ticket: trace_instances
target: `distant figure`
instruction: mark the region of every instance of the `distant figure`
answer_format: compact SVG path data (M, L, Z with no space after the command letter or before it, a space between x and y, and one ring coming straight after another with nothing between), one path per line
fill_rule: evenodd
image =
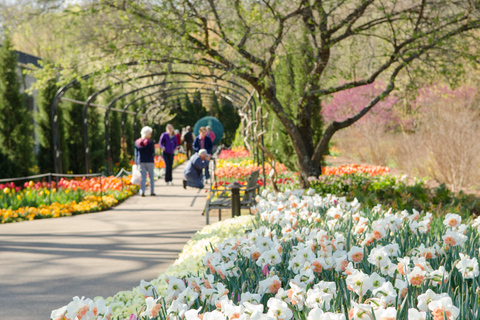
M177 138L177 146L178 148L181 144L181 137L180 133L178 129L175 129L174 131Z
M150 184L151 196L155 196L154 189L154 158L155 148L153 140L150 139L152 134L152 127L144 126L141 131L141 138L135 141L135 162L139 167L141 174L142 178L141 183L140 194L143 198L145 195L147 172L150 180Z
M188 160L192 156L193 150L194 134L193 134L191 126L187 126L186 129L186 134L185 132L183 139L185 144L185 148L187 157Z
M187 185L188 186L195 188L203 189L204 187L202 172L204 169L208 167L208 162L210 159L210 157L205 149L201 149L197 153L193 155L187 163L183 173L184 173L183 187L186 189Z
M212 143L212 146L214 142L216 138L216 136L214 132L213 133L211 126L207 126L206 129L207 130L207 134L206 135L211 139Z
M206 149L208 155L211 155L213 146L212 140L206 135L207 131L205 127L200 127L199 132L199 136L195 138L193 145L193 149L196 153L197 152L202 149ZM208 180L210 177L209 173L208 166L205 169L205 180ZM208 164L208 160L207 163Z
M186 127L184 127L182 128L181 137L181 142L185 141L184 140L184 137L187 131Z
M162 134L159 141L160 148L164 151L162 155L165 163L165 181L166 185L173 185L172 171L173 169L174 153L177 147L177 137L175 134L173 125L168 124L166 128L167 131Z

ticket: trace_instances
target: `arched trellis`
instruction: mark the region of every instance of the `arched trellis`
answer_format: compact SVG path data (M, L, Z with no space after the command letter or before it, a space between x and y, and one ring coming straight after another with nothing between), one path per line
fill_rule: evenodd
M181 93L169 94L167 98L169 98L177 96L181 96L180 100L183 100L185 95L186 94L191 93L186 90L191 89L199 89L197 88L190 88L180 87L176 88L170 88L166 90L159 90L139 97L128 103L123 107L123 111L124 111L133 104L147 97L161 93L163 93L175 90L185 90ZM138 137L137 122L137 115L143 108L152 103L159 100L149 102L144 105L146 106L142 106L135 112L134 121L134 135ZM122 139L125 139L125 132L124 128L125 120L125 111L122 114ZM154 126L156 117L164 111L161 107L153 117L152 126ZM163 104L166 105L172 101L164 100ZM207 88L203 90L208 90L214 93L213 89ZM210 97L202 95L202 100ZM146 118L148 112L145 112L144 119ZM220 94L224 97L225 95Z
M157 83L150 84L130 91L122 94L116 97L108 103L106 112L105 113L105 122L104 120L105 128L106 156L107 156L107 173L111 173L112 168L111 153L109 134L109 121L108 119L110 111L113 105L120 100L125 98L133 94L152 88L161 86L165 86L171 84L189 84L193 83L200 84L213 84L200 81L188 80L178 80L176 81L164 81ZM242 93L235 89L231 89L235 94L242 96L246 99L246 97ZM228 87L218 84L214 83L213 86L220 88L226 88ZM135 113L134 123L136 124L137 115L140 109ZM169 90L173 89L165 89L164 91L160 90L163 94ZM174 88L179 90L183 88ZM255 103L253 99L253 103Z
M233 101L232 97L239 101L245 101L245 106L249 105L253 111L256 106L255 99L251 99L251 94L245 87L231 80L214 75L208 75L196 73L178 72L159 72L119 81L111 85L104 87L87 98L86 102L81 102L70 100L69 101L83 105L83 128L85 151L86 171L90 171L90 161L89 157L90 151L88 147L88 124L87 119L88 107L93 106L100 107L92 103L99 95L115 86L126 84L134 80L149 78L153 78L159 76L184 76L192 78L196 80L185 80L163 81L155 83L135 89L116 97L107 104L105 115L106 148L107 162L107 171L111 174L111 164L108 116L111 110L122 112L122 138L125 139L125 116L127 113L134 114L134 131L136 131L136 120L138 115L144 115L145 119L152 111L157 110L156 114L153 117L153 124L156 119L173 101L169 101L168 99L176 96L188 94L188 90L192 89L212 92L228 98ZM69 89L74 87L81 82L91 78L95 74L88 74L67 84L58 90L52 102L51 108L53 153L56 172L61 172L60 149L60 142L58 118L58 106L63 96ZM125 105L122 109L116 109L112 108L115 103L124 98L158 86L165 86L171 84L195 84L212 86L217 89L207 88L187 88L183 87L173 88L164 88L155 92L146 94ZM164 102L160 99L152 100L138 108L135 112L127 110L129 106L143 99L157 94L161 94L164 98ZM153 103L159 104L149 108L145 114L140 113L144 108ZM197 79L211 78L213 82L201 81ZM228 90L228 95L220 92L220 88ZM175 91L184 91L179 93Z

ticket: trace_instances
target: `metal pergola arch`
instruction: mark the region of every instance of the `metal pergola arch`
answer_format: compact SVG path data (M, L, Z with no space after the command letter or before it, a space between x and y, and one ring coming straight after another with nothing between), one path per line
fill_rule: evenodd
M184 83L212 84L199 81L180 80L178 81L164 81L157 83L150 84L130 91L120 95L116 97L108 103L104 121L105 129L106 154L107 158L107 173L110 174L112 169L111 152L109 134L109 123L108 118L110 110L115 103L120 100L130 95L150 88L167 85L173 83L175 84ZM213 84L216 87L228 88L224 86L213 82ZM236 94L243 95L236 90L232 89ZM135 117L134 123L136 123L136 117L139 111L137 110ZM165 92L165 90L162 91Z
M183 87L175 88L168 88L144 95L125 105L122 114L122 137L125 138L125 117L128 107L138 101L147 97L157 94L165 94L166 92L184 90L180 93L168 94L162 104L149 108L148 113L158 108L158 110L152 119L154 124L157 117L166 108L161 105L168 105L172 104L171 98L181 95L189 94L188 90L205 91L219 93L236 104L230 97L237 99L239 104L241 100L245 99L245 105L250 105L252 109L256 106L255 99L249 99L250 92L243 86L234 81L214 75L182 72L160 72L127 79L105 87L89 96L83 106L83 125L84 141L86 157L86 164L87 174L89 170L88 125L86 120L89 106L91 106L96 97L114 86L125 84L138 79L152 78L156 76L164 76L177 75L190 77L195 79L195 77L204 78L211 78L214 82L210 82L195 80L188 80L164 81L142 87L116 97L107 104L105 115L107 169L109 174L111 171L111 166L110 143L108 133L108 115L115 103L131 94L135 94L153 87L174 83L177 84L181 83L200 84L217 87L217 91L211 88L187 88ZM61 172L60 149L60 142L58 116L58 106L63 96L69 89L74 87L81 82L91 78L95 74L88 74L83 76L79 79L75 79L58 90L52 102L51 108L53 153L56 172ZM155 99L145 104L136 110L135 115L134 127L136 127L136 119L140 111L144 109L147 105L160 101L160 99ZM232 85L240 90L235 89L217 82L219 81ZM220 88L229 90L228 94L222 94L218 89ZM204 95L201 91L202 99L205 99Z
M164 104L166 105L171 104L175 104L177 99L181 100L179 101L184 101L185 99L185 94L188 94L188 92L180 92L182 93L177 93L169 95L168 98L176 97L178 97L173 99L175 100L164 100ZM205 95L208 93L204 92L200 92L200 93L202 100L213 101L212 97ZM155 123L155 120L156 116L163 110L159 110L153 117L153 123ZM146 111L144 115L144 120L148 115L148 111ZM207 90L213 92L215 91L212 89L204 89L202 90ZM220 94L222 97L226 96L220 93ZM234 109L239 107L234 105Z
M176 89L180 90L180 89L184 90L189 89L199 89L197 88L190 88L180 87L178 88L170 88L166 90L161 90L141 96L126 104L123 108L121 124L122 124L122 138L125 139L125 131L124 127L125 123L125 112L128 107L145 98L153 95L169 91ZM191 92L186 91L184 92L170 95L166 98L169 98L175 96L183 96ZM134 135L136 136L138 135L137 128L137 122L135 116L134 123ZM162 109L157 112L153 118L153 123L155 123L155 117L164 109ZM202 90L208 90L214 92L214 90L209 88L202 88ZM156 100L146 103L147 105L154 102L159 101L157 98ZM201 91L202 99L209 98L208 96L204 97ZM164 100L165 104L172 102L168 100ZM140 108L136 113L137 114L144 108ZM236 95L228 94L237 98ZM227 96L221 93L220 93L223 96ZM182 97L181 101L184 98Z

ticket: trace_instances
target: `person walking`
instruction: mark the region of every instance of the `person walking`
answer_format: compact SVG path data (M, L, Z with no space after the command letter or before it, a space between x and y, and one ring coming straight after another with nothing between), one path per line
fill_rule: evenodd
M175 134L173 125L169 124L166 127L166 131L160 136L159 145L163 152L162 155L164 160L165 166L165 181L166 185L173 185L172 171L173 169L174 153L178 145L177 142L177 137Z
M210 155L212 151L213 145L212 140L207 135L207 131L205 127L200 127L199 132L199 136L196 137L193 143L193 151L197 152L201 149L206 149L208 154Z
M144 126L141 131L141 137L135 141L135 149L134 156L135 162L139 167L141 174L142 178L141 183L140 194L143 198L145 195L147 172L150 180L150 195L155 197L154 188L154 158L155 148L153 140L150 139L152 134L152 127Z
M193 150L194 134L193 134L191 126L187 126L186 129L186 133L185 133L183 138L185 145L185 150L188 160L192 156Z
M193 155L187 163L184 170L183 174L184 174L183 186L186 190L187 185L188 186L195 188L203 189L204 187L202 172L204 169L208 167L208 162L210 159L210 157L205 149L200 149L197 153Z
M206 135L207 131L205 127L200 127L199 132L199 136L195 138L193 145L193 149L195 152L199 152L199 150L204 149L206 150L208 155L211 155L213 146L213 144L210 138ZM205 180L208 180L210 177L208 167L208 160L207 162L207 166L205 169Z
M207 136L211 139L212 143L212 145L214 144L216 137L215 133L212 130L211 126L207 126L206 128L207 132Z

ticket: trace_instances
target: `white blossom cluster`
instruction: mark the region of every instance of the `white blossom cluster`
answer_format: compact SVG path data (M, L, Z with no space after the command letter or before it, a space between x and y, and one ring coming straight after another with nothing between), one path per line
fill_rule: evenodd
M179 261L185 262L198 250L202 264L193 270L186 269L163 277L162 284L142 281L138 289L143 298L142 303L135 302L137 309L124 319L207 320L285 320L296 319L313 320L368 319L389 320L402 318L411 320L478 319L478 299L476 295L479 272L478 262L480 218L469 224L463 224L460 215L448 214L442 219L435 218L429 213L385 210L379 205L363 212L358 201L349 202L344 198L329 195L321 197L312 190L287 191L283 193L263 193L253 211L257 216L255 228L250 232L229 237L215 243L207 242L215 237L199 239L194 246L188 246ZM102 319L97 317L77 318L73 312L70 319ZM205 247L196 249L198 243ZM460 300L468 305L459 305ZM203 234L211 235L208 230Z

